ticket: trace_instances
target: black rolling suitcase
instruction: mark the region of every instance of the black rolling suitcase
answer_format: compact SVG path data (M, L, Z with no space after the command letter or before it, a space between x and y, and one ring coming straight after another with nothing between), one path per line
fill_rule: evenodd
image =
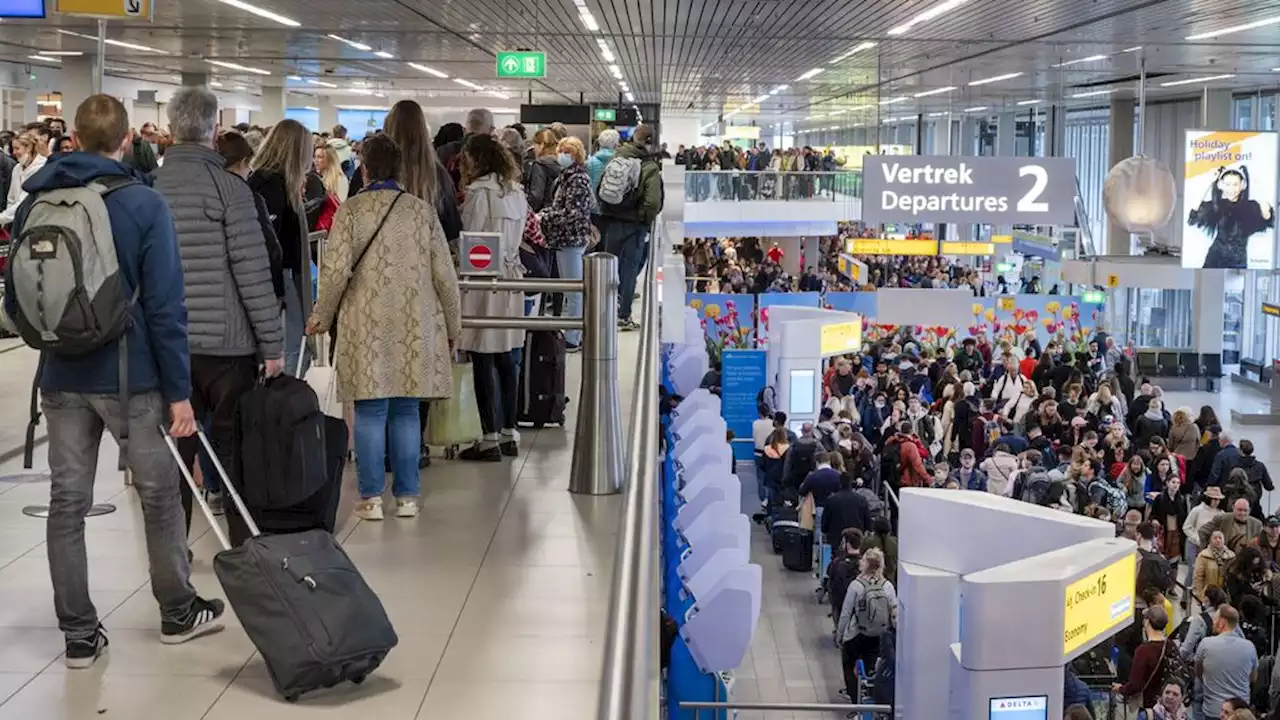
M529 331L526 335L520 374L517 423L539 428L549 425L564 425L567 400L565 392L566 352L564 336L561 331Z
M789 570L799 572L812 572L813 566L814 532L803 528L786 526L776 528L774 533L781 533L780 542L783 566Z
M248 527L251 537L239 546L232 548L180 457L174 439L165 433L166 442L189 486L224 548L214 559L214 570L227 597L252 642L263 657L276 689L287 701L294 702L304 693L349 681L361 684L398 643L398 637L380 601L330 532L317 530L278 535L263 535L249 516ZM222 479L235 506L247 516L241 498L223 472ZM211 455L212 448L201 432L200 441Z

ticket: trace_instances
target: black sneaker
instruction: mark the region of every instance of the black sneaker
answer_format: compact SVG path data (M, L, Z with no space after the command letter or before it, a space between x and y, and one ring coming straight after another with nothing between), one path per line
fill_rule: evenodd
M163 620L161 630L161 642L165 644L180 644L199 637L221 631L224 626L217 621L225 611L225 603L219 599L208 600L196 597L184 621Z
M107 636L103 627L99 625L95 631L94 635L84 639L67 639L65 646L65 665L71 669L86 669L92 667L96 661L106 650L109 644Z
M510 457L517 457L519 454L518 445L517 441L505 441L500 443L499 447L502 455Z
M431 466L430 448L426 443L423 443L420 450L419 469L424 469Z
M476 444L463 450L458 455L458 459L466 461L499 462L503 459L501 449L496 445L483 450L480 444Z

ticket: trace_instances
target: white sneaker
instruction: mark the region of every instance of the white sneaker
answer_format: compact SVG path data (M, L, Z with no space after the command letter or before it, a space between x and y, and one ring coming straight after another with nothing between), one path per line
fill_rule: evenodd
M384 519L382 497L375 497L362 500L357 504L354 513L357 517L363 520L374 521L380 521Z
M414 518L418 516L419 512L419 504L417 500L413 498L396 498L396 510L395 515L399 518Z

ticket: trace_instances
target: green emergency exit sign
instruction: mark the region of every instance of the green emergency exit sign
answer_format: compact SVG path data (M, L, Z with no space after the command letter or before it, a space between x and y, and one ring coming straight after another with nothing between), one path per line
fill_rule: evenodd
M498 79L541 79L546 77L546 56L545 52L529 51L497 52L496 70Z
M596 108L594 111L594 118L596 121L609 123L616 122L616 109L608 108Z
M1085 291L1082 295L1082 301L1086 303L1099 304L1105 303L1106 297L1104 292L1094 290L1092 291Z

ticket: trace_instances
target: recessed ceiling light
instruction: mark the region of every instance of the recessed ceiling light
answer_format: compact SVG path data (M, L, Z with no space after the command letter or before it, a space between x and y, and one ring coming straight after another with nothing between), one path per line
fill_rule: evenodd
M1112 89L1106 89L1104 90L1100 90L1074 94L1069 97L1073 98L1084 98L1108 95L1115 91Z
M876 47L876 43L868 41L860 44L843 54L830 61L829 64L836 64L846 59L859 52Z
M1026 100L1015 103L1020 106L1034 105L1043 102L1039 99L1032 99L1030 100Z
M1201 40L1254 29L1280 23L1280 16L1264 19L1244 24L1207 32L1186 36L1185 40Z
M1136 46L1128 48L1121 51L1123 53L1130 53L1135 52L1142 49L1143 46Z
M622 72L620 68L617 64L610 64L608 68L611 74L618 80L622 80L623 76Z
M797 78L797 81L803 81L808 80L814 77L823 72L823 68L814 68L804 73Z
M977 106L975 107L965 108L962 112L977 112L986 110L989 108L986 106Z
M905 96L893 98L879 101L879 105L890 105L908 101L911 99Z
M1094 62L1107 59L1108 55L1102 54L1067 61L1052 65L1051 67L1059 68L1081 63Z
M788 89L790 87L787 85L779 85L772 89L769 93L771 95L775 95Z
M209 83L209 87L222 87L222 83L221 83L216 80L210 80Z
M391 53L384 51L379 50L379 51L374 52L374 55L380 58L385 59L394 59L395 56Z
M757 105L763 102L771 96L768 93L755 97L750 104Z
M584 7L579 9L579 16L587 30L591 32L597 32L601 29L598 23L590 11Z
M339 86L336 84L327 82L312 78L309 78L305 81L309 84L322 87L331 88L336 88Z
M1235 74L1223 74L1218 75L1165 82L1160 83L1160 87L1169 87L1201 83L1205 83L1217 80L1235 78Z
M35 54L26 56L30 59L56 64L61 64L62 60L56 57L51 57Z
M916 25L927 22L963 4L967 0L947 0L917 15L907 22L903 24L890 29L886 33L893 36L904 34Z
M616 58L606 42L603 38L597 38L597 43L602 57L606 63L612 63L616 61Z
M927 117L940 117L949 114L948 112L944 111L940 111L938 112L934 112L928 113Z
M358 50L367 52L372 50L372 46L338 36L334 34L329 34L325 37L341 42Z
M629 102L634 102L636 101L634 95L629 92L624 94L625 99Z
M110 39L104 39L105 44L116 47L120 47L163 55L169 55L167 51L143 45ZM96 42L97 36L59 29L57 32L61 34L88 39Z
M300 82L302 81L302 77L294 75L290 75L287 79L291 81L295 81Z
M453 78L453 81L458 84L468 87L475 90L483 90L482 86L468 80L463 79L459 78Z
M85 54L80 51L49 50L48 50L41 50L36 53L45 56L81 56Z
M240 0L218 0L219 2L245 11L290 27L300 27L301 23L289 18Z
M978 86L992 83L1014 78L1021 76L1023 72L1014 72L977 80L968 83L969 86Z
M213 65L229 69L261 75L271 75L270 71L238 64L233 62L210 59L206 58L206 62Z
M929 96L940 94L952 91L957 88L954 86L948 86L918 93L914 95L915 98L919 98Z
M443 79L447 79L449 76L445 73L434 68L413 62L410 62L406 65L414 69L434 76Z

